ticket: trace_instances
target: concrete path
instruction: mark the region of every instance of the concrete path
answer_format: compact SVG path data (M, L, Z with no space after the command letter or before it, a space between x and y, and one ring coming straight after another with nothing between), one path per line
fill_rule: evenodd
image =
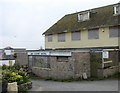
M93 81L86 81L70 82L61 82L51 81L37 80L33 80L33 88L30 90L28 91L118 91L118 80L109 80Z

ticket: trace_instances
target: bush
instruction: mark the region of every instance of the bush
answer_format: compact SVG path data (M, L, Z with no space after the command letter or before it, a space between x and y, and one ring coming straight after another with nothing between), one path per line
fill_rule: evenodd
M17 82L18 85L21 84L28 82L30 82L31 81L28 74L26 74L28 73L22 70L24 69L20 68L21 69L16 69L16 67L17 66L7 66L5 65L2 67L3 69L2 75L3 73L3 78L1 79L8 81L8 83L15 82ZM17 67L18 68L18 65Z
M27 73L26 70L27 72L26 68L24 68L24 67L17 64L16 64L12 66L8 66L4 65L2 67L2 82L6 82L8 83L17 82L18 88L18 93L27 93L27 90L32 88L32 83L30 78L29 77L28 71ZM7 91L7 86L5 86L5 83L4 84L2 83L3 84L2 87L2 92ZM26 67L28 66L24 66ZM27 86L24 86L25 85Z
M4 64L2 67L2 70L8 69L8 66Z

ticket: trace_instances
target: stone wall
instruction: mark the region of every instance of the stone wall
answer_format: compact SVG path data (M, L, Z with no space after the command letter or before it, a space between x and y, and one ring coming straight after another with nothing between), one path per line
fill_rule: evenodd
M72 54L72 58L74 61L74 70L75 78L78 78L82 76L84 72L85 73L86 73L89 78L90 76L90 53L88 52L75 52Z
M90 56L89 52L73 52L71 57L62 57L64 58L60 57L60 58L55 56L51 57L49 57L50 68L44 68L36 67L32 67L32 72L37 75L43 78L48 78L48 77L56 79L65 79L78 78L82 78L80 77L84 74L82 73L86 73L89 78L90 76Z
M41 56L32 56L31 60L29 57L29 63L32 62L32 66L44 68L49 68L49 57ZM29 66L30 66L30 65L29 64Z
M111 76L119 72L117 71L119 70L117 66L114 66L107 69L104 69L103 72L103 76L106 77Z
M32 72L35 72L33 73L41 78L49 78L50 76L51 69L47 68L34 67L32 67Z
M51 76L52 77L56 79L63 79L74 78L74 61L70 61L71 59L69 56L68 61L59 61L58 62L57 57L51 57L50 60Z
M28 65L28 57L26 49L14 49L14 51L17 55L17 58L15 59L16 63L20 64L21 65Z
M108 77L113 75L119 72L120 71L120 67L118 66L114 66L104 69L98 69L98 77L101 78Z

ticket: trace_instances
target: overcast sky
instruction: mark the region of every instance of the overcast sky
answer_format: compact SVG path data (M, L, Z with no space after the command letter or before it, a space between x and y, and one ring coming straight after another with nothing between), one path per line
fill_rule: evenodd
M0 48L4 48L5 47L10 46L14 48L21 48L34 49L38 49L42 46L44 49L44 36L42 36L43 31L44 32L51 26L55 23L61 18L65 15L68 14L78 12L83 10L90 9L98 7L105 6L111 4L117 3L120 1L118 0L0 0Z

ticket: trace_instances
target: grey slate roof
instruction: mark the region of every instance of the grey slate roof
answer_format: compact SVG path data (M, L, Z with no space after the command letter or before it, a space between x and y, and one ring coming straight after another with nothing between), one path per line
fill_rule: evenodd
M78 13L85 12L85 11L83 11L71 14L66 15L62 18L56 23L52 26L46 31L43 34L47 35L50 34L62 33L63 32L66 30L69 32L81 30L86 29L90 29L102 27L111 26L115 26L120 25L120 21L117 20L120 18L120 15L114 15L113 12L114 8L113 7L117 4L113 4L111 5L110 5L102 7L92 9L88 10L86 10L86 11L90 11L91 15L90 20L85 21L81 22L78 22Z

